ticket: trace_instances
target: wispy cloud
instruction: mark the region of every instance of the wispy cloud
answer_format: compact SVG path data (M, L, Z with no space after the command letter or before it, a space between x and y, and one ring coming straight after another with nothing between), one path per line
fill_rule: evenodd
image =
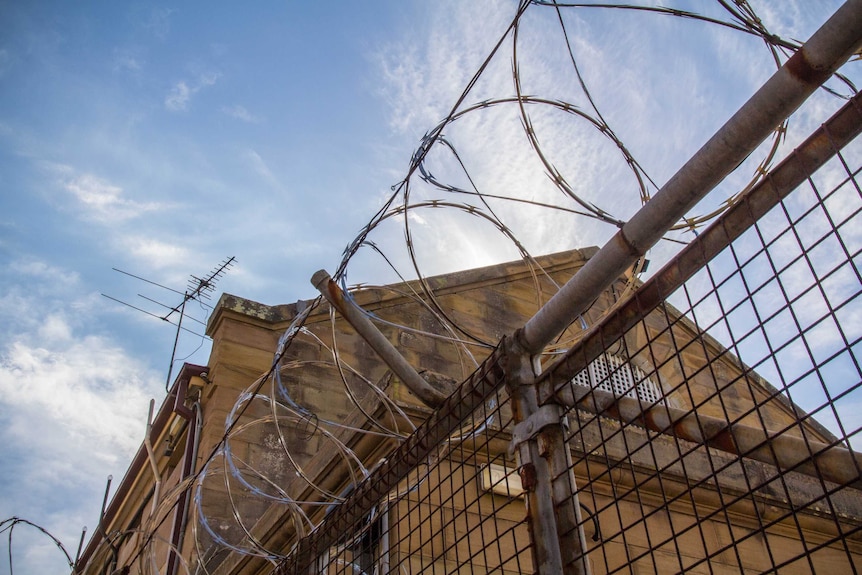
M175 10L167 8L154 8L147 15L143 23L143 27L156 37L162 40L166 39L170 31L171 25L171 17Z
M398 133L422 134L442 120L509 23L514 13L507 9L489 10L486 18L483 6L453 3L427 23L431 29L415 36L428 39L422 44L407 33L379 54L378 63L383 80L381 92L390 104L390 125ZM443 133L460 155L457 160L445 146L438 146L428 155L425 167L444 185L471 191L474 185L482 192L584 211L550 182L545 167L527 137L517 105L504 104L471 112L449 125ZM540 105L529 105L526 109L543 153L581 197L622 218L639 204L637 182L615 144L581 116ZM518 42L518 55L525 94L582 104L584 99L567 58L564 41L552 11L536 9L521 31ZM565 212L510 201L488 200L501 223L532 253L537 254L603 243L611 226ZM446 218L440 217L424 232L423 259L438 272L488 263L517 255L514 244L484 219L464 218L450 208ZM510 37L467 97L462 107L490 98L506 98L514 95ZM481 205L478 199L428 188L416 180L411 191L411 202L441 198ZM578 53L606 59L605 45L578 39ZM634 82L624 90L636 100L639 88ZM452 259L454 243L471 248L456 250L466 256ZM388 238L394 243L402 241L398 234ZM469 179L460 163L466 164Z
M620 12L566 10L563 15L579 70L603 116L651 178L660 187L744 99L746 93L760 85L775 68L759 41L735 32L677 18L624 14ZM378 54L377 61L382 78L381 93L390 105L390 126L398 133L423 134L443 118L513 14L505 9L487 11L496 15L489 20L474 11L485 7L454 3L427 21L428 30L420 34L404 33ZM535 149L529 144L517 106L502 106L474 111L446 127L444 134L466 165L470 180L446 149L431 151L425 167L444 184L491 193L585 211L552 185ZM625 221L640 207L640 183L614 141L581 116L544 105L530 105L525 108L541 152L580 198ZM536 6L520 24L517 51L522 93L572 103L589 116L596 118L575 74L555 12ZM517 203L491 201L497 216L533 254L579 246L602 245L616 229L612 224ZM465 105L493 97L508 97L514 94L511 38L476 84ZM762 154L752 154L753 165L743 165L696 213L706 213L748 182ZM447 192L424 189L416 177L410 199L443 197ZM662 245L662 259L678 248ZM449 197L478 204L460 195ZM482 237L491 253L495 246ZM480 28L464 26L482 21ZM440 233L452 234L439 224ZM713 60L703 52L720 55Z
M113 70L116 72L125 71L123 72L137 73L141 72L143 68L143 64L141 56L132 51L115 49L113 56Z
M99 489L100 479L122 467L141 442L148 397L159 393L159 379L125 351L103 337L77 334L60 316L49 316L43 329L32 337L20 336L0 348L0 410L4 423L0 431L0 442L6 446L0 480L4 486L0 499L0 507L43 519L63 508L63 517L58 517L61 537L70 542L75 529L94 519L89 503ZM79 504L58 499L76 491Z
M22 259L11 262L8 268L11 273L22 276L60 285L70 286L77 284L79 280L79 276L77 272L65 270L56 266L52 266L43 261L35 259Z
M244 106L238 105L226 106L222 107L222 112L229 116L242 121L256 124L261 122L260 118L250 113Z
M384 44L374 56L382 81L379 94L391 105L390 124L394 130L420 134L440 121L449 110L505 30L514 14L511 3L497 1L485 3L446 2L446 8L430 12L424 30L406 30L392 41ZM478 85L474 86L468 101L475 102L490 96L512 95L511 68L507 53L496 59L484 73Z
M131 256L139 261L142 267L152 269L179 268L177 267L192 268L192 253L185 247L180 245L159 240L144 236L130 236L123 239L123 246Z
M145 213L163 208L160 204L151 202L141 203L124 197L123 189L91 174L83 174L69 176L63 183L63 188L70 193L77 199L87 218L104 223L124 221Z
M5 347L0 358L0 390L5 404L16 406L22 413L6 427L11 436L29 434L35 419L43 422L41 436L48 429L94 440L104 447L93 455L105 461L114 461L118 452L128 455L136 449L143 432L127 424L140 418L140 413L147 400L147 386L141 376L147 373L120 349L102 337L89 335L79 339L72 337L72 329L61 317L51 315L49 333L52 337L46 338L42 332L37 341L15 341Z
M171 89L171 90L165 99L165 104L166 108L172 111L178 111L185 110L191 97L191 90L185 81L178 81Z
M191 82L184 80L177 81L172 87L164 101L165 107L172 112L186 111L193 96L203 89L212 86L217 82L221 75L219 72L206 72L198 75L195 80Z
M281 183L271 170L259 153L252 149L248 149L243 152L243 157L248 163L256 174L270 186L277 190L282 190L283 188Z
M210 86L214 85L221 76L220 72L209 72L198 75L198 86L201 87Z

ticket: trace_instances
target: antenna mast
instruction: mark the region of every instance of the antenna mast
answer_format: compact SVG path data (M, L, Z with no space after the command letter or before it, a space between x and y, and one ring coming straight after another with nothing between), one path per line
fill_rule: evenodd
M136 279L142 281L183 296L181 301L172 307L138 293L139 297L156 304L168 310L163 316L135 306L105 294L101 295L138 311L157 318L177 326L165 386L166 391L168 391L172 374L180 332L185 331L202 337L206 337L182 326L185 316L186 303L192 300L200 302L203 306L210 307L203 300L209 300L217 282L237 260L233 255L215 267L209 274L202 278L194 275L190 275L185 291L180 291L113 267L113 270ZM171 319L174 314L179 314L175 324ZM189 316L193 320L203 325L206 323Z
M204 278L199 278L193 275L190 276L185 294L181 303L171 309L162 319L168 322L171 315L179 311L179 318L168 370L165 385L166 392L169 391L170 381L183 319L185 314L185 305L190 300L202 301L203 299L210 300L210 294L215 290L215 284L220 278L230 267L235 262L235 257L231 256Z

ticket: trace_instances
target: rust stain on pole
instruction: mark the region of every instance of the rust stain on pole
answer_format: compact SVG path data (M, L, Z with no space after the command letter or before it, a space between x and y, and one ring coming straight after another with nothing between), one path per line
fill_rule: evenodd
M522 487L525 491L530 492L534 491L537 483L535 466L531 463L526 463L520 467L518 472L521 480Z
M806 50L801 48L786 62L785 67L790 74L804 83L810 85L819 85L826 81L832 74L830 70L826 69L819 69L813 66L807 57Z

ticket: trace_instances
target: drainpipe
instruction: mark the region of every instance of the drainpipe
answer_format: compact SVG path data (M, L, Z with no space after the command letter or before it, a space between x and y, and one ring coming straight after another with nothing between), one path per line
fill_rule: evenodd
M113 522L133 488L148 460L148 453L143 443L139 448L108 506L102 515L102 522L106 527ZM150 439L158 438L169 423L177 406L176 397L181 381L207 372L207 367L193 364L185 363L168 396L168 400L163 403L151 426ZM103 540L109 542L100 529L96 529L76 562L74 573L79 575L88 567ZM168 404L171 396L175 397L173 405ZM188 409L182 404L183 409L190 413Z
M390 561L389 556L390 552L389 513L390 513L389 502L387 501L381 514L380 525L381 532L380 547L380 567L378 571L379 575L389 575L390 571Z
M181 407L175 406L174 411L188 421L188 428L180 484L194 473L203 425L202 409L199 401L195 401L192 409L187 409L180 398L185 398L188 383L188 379L183 379L177 394L177 402ZM175 575L178 569L188 518L192 489L187 489L179 500L175 513L170 539L169 555L167 564L166 575Z
M158 467L157 459L155 455L151 440L152 424L155 400L151 398L147 422L144 443L148 456L148 460L153 473L155 482L154 486L152 510L150 518L154 518L159 504L161 481L160 473Z
M108 544L111 551L111 560L109 564L109 571L113 572L117 564L118 552L118 548L108 536L106 529L106 523L105 519L106 515L106 506L111 484L113 478L111 474L108 477L102 504L99 523L97 527L97 531Z
M537 354L582 314L601 293L652 246L678 221L734 169L785 119L789 116L862 45L862 0L848 0L734 115L617 233L614 237L529 320L518 335L520 345L530 353Z

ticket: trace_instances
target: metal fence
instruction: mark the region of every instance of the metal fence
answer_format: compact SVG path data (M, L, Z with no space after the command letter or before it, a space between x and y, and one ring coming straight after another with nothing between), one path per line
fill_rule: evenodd
M859 148L847 149L817 171L820 159L858 131L860 109L857 97L738 203L561 361L544 372L540 402L555 398L571 410L572 432L567 441L580 502L589 505L600 528L601 544L589 545L585 554L596 572L773 572L855 572L862 563L862 501L860 497L862 457L850 449L858 445L860 372L858 315L860 234ZM592 390L571 378L604 354L621 356L642 372L622 394ZM645 400L636 385L647 382L662 389L664 401ZM625 375L633 368L616 367L606 377ZM556 507L574 505L573 498Z
M852 141L862 126L862 102L858 95L658 273L639 287L561 357L545 357L541 366L519 347L518 335L504 339L489 359L410 436L400 445L281 562L276 573L576 573L855 572L862 567L862 458L859 454L862 371L860 366L862 195L857 176L862 166L862 150Z

